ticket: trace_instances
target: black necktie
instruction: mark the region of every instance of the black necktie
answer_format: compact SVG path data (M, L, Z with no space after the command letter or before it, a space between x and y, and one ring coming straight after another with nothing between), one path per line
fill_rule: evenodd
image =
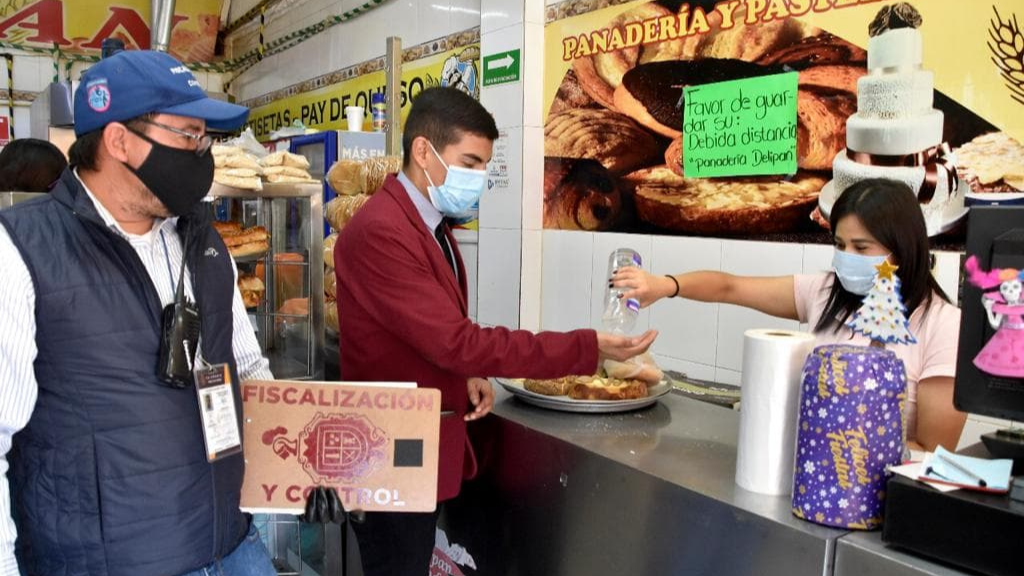
M437 240L442 250L446 260L455 273L455 265L452 253L447 240L446 233L446 224L443 219L434 230L435 237Z

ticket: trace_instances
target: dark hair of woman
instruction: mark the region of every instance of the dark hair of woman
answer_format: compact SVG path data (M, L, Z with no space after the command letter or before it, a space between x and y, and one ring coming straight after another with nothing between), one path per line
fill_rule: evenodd
M0 154L0 191L43 192L48 192L68 164L64 154L53 144L44 140L28 138L14 140L6 146Z
M949 302L949 298L943 291L931 273L930 245L923 216L915 194L905 183L886 179L868 179L856 183L845 190L834 204L830 216L831 231L836 231L838 222L850 215L856 216L871 235L892 254L890 260L900 268L896 273L901 282L900 292L909 317L919 306L928 306L934 293ZM846 291L838 281L834 281L823 313L814 331L837 330L862 306L863 297Z

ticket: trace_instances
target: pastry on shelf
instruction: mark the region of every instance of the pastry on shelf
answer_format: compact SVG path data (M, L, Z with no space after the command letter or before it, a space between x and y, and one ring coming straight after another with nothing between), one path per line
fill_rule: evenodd
M262 280L254 274L240 274L238 278L238 287L244 304L246 308L256 308L262 300L265 293L265 286Z

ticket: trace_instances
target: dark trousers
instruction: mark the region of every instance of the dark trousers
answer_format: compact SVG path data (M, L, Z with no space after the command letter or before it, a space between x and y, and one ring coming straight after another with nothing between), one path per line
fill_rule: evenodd
M366 513L364 523L352 523L359 547L364 576L427 576L435 542L435 533L439 510L431 513Z

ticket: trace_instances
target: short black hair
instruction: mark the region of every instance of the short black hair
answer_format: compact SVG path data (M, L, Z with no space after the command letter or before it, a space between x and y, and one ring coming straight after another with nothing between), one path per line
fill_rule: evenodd
M915 192L903 182L880 178L861 180L847 188L836 201L830 214L830 225L834 235L838 222L848 215L856 215L867 231L892 254L893 263L899 267L900 290L908 318L920 306L928 306L934 294L949 302L948 298L931 273L930 243L923 215ZM814 331L822 331L831 327L836 332L861 305L864 297L847 292L836 280L833 285L823 313Z
M499 135L493 116L473 97L455 88L443 87L434 87L422 91L413 99L411 108L405 124L403 138L403 167L409 166L413 139L421 136L426 138L432 143L439 153L446 147L458 141L467 133L484 137L492 141L497 140Z
M64 154L53 144L47 141L33 138L15 139L0 152L0 191L47 192L58 179L68 164Z
M98 150L103 136L105 126L79 136L70 148L68 153L71 166L82 170L93 171L97 169ZM154 117L156 113L147 113L141 116L122 122L126 126L140 130L144 130L144 122Z

